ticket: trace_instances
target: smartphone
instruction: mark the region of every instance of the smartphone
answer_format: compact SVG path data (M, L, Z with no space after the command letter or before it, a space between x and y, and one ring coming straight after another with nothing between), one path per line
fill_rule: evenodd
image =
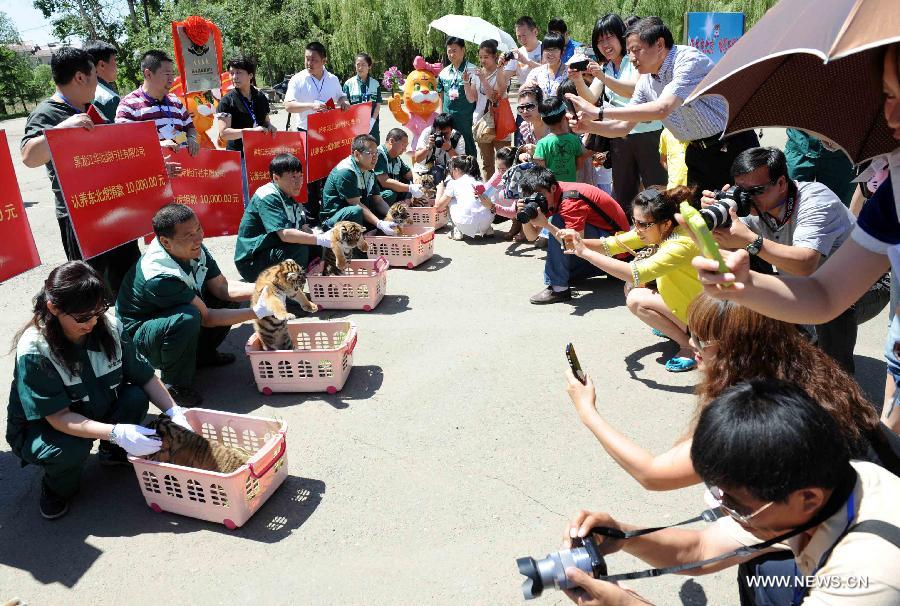
M582 384L586 384L586 375L582 369L574 349L573 343L568 343L565 352L570 368L575 376Z
M720 252L719 248L700 212L685 201L680 204L680 211L688 227L694 235L702 254L707 258L718 262L720 273L726 273L729 271ZM725 286L730 286L730 284L725 284Z
M574 61L569 63L568 66L571 69L579 72L587 70L589 62L588 58L582 60Z

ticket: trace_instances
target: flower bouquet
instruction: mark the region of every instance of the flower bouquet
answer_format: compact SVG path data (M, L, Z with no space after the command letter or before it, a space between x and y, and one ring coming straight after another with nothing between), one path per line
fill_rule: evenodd
M384 72L383 77L382 84L385 90L390 91L391 96L396 93L399 93L405 82L405 78L397 66L392 66Z

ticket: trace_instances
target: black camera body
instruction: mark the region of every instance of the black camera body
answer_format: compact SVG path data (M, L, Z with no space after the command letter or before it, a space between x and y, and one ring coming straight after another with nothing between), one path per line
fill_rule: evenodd
M524 207L516 213L516 219L521 223L527 223L537 217L539 209L545 216L548 212L548 202L545 196L539 192L535 192L523 199Z
M568 65L568 67L575 71L583 72L583 71L587 70L589 64L589 60L585 58L585 59L577 61L571 62Z
M514 60L516 54L512 51L508 51L502 55L503 60L507 62Z
M436 149L442 148L445 142L445 139L442 133L436 133L434 136L434 144Z
M710 230L721 227L726 228L730 226L732 222L729 210L734 207L737 217L744 217L749 215L753 206L752 194L747 190L738 186L733 186L726 190L717 190L713 193L717 202L699 211Z

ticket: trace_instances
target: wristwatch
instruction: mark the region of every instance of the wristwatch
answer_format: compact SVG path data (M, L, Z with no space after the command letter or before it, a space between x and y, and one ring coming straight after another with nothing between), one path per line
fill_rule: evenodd
M763 243L763 237L759 234L756 239L750 244L746 246L746 249L751 256L757 256L761 250Z
M604 119L604 108L601 104L598 108L599 110L599 114L597 120L602 122Z

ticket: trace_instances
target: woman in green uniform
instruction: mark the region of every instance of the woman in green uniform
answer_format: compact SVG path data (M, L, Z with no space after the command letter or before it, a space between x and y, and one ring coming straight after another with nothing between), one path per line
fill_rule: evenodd
M182 408L177 406L151 366L138 354L113 313L108 313L108 295L101 277L84 261L71 261L54 269L35 298L32 318L16 337L16 361L9 399L6 439L23 464L33 464L44 468L40 501L41 515L48 519L59 518L68 511L68 501L79 488L81 471L96 439L101 440L98 454L102 465L128 464L125 454L143 456L159 451L160 441L152 436L154 431L139 424L147 414L149 400L181 426L191 429Z
M345 81L343 91L351 105L369 102L374 102L372 111L370 135L380 142L379 110L382 100L381 82L376 78L371 77L370 72L372 65L372 57L366 53L360 51L355 58L355 64L356 76Z
M461 134L465 141L466 154L476 158L477 150L472 131L473 123L473 115L476 107L477 91L471 76L477 69L475 65L468 62L465 57L465 42L460 38L450 36L446 40L446 51L450 64L441 71L438 76L437 90L441 94L442 112L449 113L453 118L453 128Z
M330 246L330 233L317 234L304 230L307 220L303 205L294 198L300 194L304 181L303 168L299 159L290 154L279 154L270 162L269 170L272 181L257 189L245 210L239 227L235 250L235 266L244 280L253 283L263 270L289 258L297 261L301 267L306 268L315 246Z

